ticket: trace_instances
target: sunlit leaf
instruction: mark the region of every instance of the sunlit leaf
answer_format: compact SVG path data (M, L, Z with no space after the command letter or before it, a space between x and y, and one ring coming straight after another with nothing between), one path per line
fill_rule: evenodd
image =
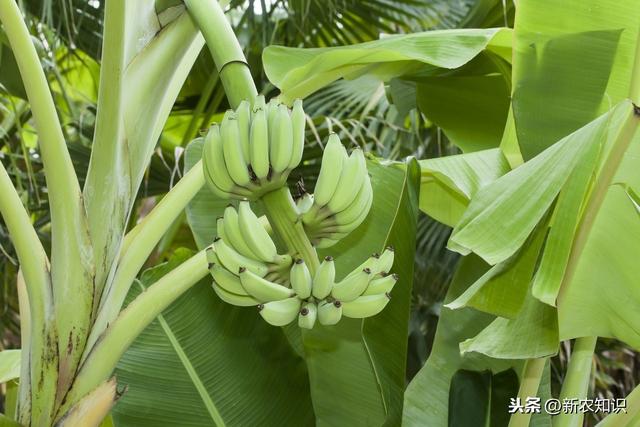
M444 30L385 37L379 40L341 47L305 49L271 46L265 49L263 58L268 79L281 90L281 97L286 100L305 97L341 77L355 77L365 73L378 75L385 80L414 70L421 65L447 69L457 68L467 63L486 48L491 49L493 40L495 36L499 46L504 45L509 29L488 29L486 30Z
M498 148L472 153L424 160L420 160L421 170L420 209L439 221L448 225L453 226L459 221L471 198L481 188L489 184L510 170L508 164Z

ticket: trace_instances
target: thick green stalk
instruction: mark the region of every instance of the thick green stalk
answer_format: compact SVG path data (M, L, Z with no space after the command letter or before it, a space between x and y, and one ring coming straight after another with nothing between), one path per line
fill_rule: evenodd
M526 401L527 397L536 397L547 358L538 358L536 359L529 359L526 361L518 393L518 397L524 405ZM508 427L528 427L532 413L523 413L515 412L510 418Z
M16 410L16 419L23 424L28 424L30 416L31 394L31 383L30 379L32 378L30 371L31 368L30 359L32 353L31 346L31 333L32 325L28 294L22 271L18 272L17 287L20 321L21 347L21 366L19 387L18 394L18 404Z
M48 83L30 35L17 4L13 1L1 1L0 6L0 17L16 59L32 111L38 133L40 152L43 161L48 190L51 215L52 243L51 274L59 340L60 372L60 388L64 389L71 381L84 346L90 323L93 293L93 262L92 251L88 236L87 223L79 185L67 148ZM74 301L74 310L68 310L69 301Z
M576 339L570 359L566 376L563 383L560 396L560 400L569 399L585 399L587 395L589 382L591 377L594 350L597 342L597 337L584 337ZM578 412L574 413L566 412L562 412L553 419L553 427L580 427L583 425L584 413Z
M184 0L190 14L200 29L210 50L232 108L236 108L242 100L253 100L257 95L257 90L241 47L226 17L220 4L215 0Z
M122 311L116 319L106 330L94 346L81 367L72 388L67 396L63 409L67 409L85 395L104 381L109 378L119 360L138 335L166 308L192 286L200 280L209 274L205 250L203 250L178 266L144 291Z
M26 422L30 418L45 425L52 415L57 379L57 349L48 344L48 340L54 338L51 342L55 343L55 318L49 270L49 261L33 227L30 218L13 186L4 166L0 162L0 212L6 224L18 257L27 293L28 311L23 293L20 301L21 311L32 313L27 318L26 327L31 327L27 333L23 332L23 338L29 340L21 345L30 353L30 366L29 375L22 378L20 391L21 421ZM29 406L27 388L30 387L31 409Z
M298 256L304 260L310 271L313 277L319 264L317 254L315 249L311 244L305 232L289 190L286 186L264 195L261 199L268 219L273 229L286 245L289 252L294 256Z
M103 43L95 132L93 138L92 151L84 187L84 194L95 258L98 262L96 266L96 278L95 301L99 299L110 268L110 261L115 255L116 248L112 241L121 237L115 233L124 229L127 210L131 196L129 158L125 143L119 142L125 139L124 123L122 116L124 100L123 87L126 45L126 9L124 0L110 0L105 3ZM94 307L94 312L98 307L97 302Z
M164 234L204 184L204 177L202 163L198 162L161 200L147 216L125 237L116 273L110 287L105 290L105 295L102 300L100 309L89 338L84 358L88 355L92 347L106 328L117 316L124 302L126 296L136 276L153 250Z

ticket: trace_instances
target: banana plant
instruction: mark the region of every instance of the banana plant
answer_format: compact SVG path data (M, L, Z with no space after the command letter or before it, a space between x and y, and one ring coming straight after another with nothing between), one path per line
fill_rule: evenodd
M0 210L10 232L20 264L18 288L22 326L19 385L16 404L2 420L19 425L46 426L99 425L121 395L113 372L119 360L140 333L168 306L211 272L215 291L222 301L240 306L257 305L261 316L273 326L283 326L297 319L300 328L313 330L316 318L320 325L335 325L343 317L360 320L380 313L387 305L398 276L390 271L394 263L394 249L385 247L388 237L369 250L375 253L349 275L335 266L331 255L318 255L317 250L339 244L369 217L374 192L364 153L358 149L348 155L337 135L331 135L316 188L317 199L307 193L296 205L287 186L287 176L303 159L306 117L298 100L291 109L277 101L266 104L253 83L244 55L220 4L214 0L179 3L113 1L106 4L97 115L89 169L82 189L72 163L49 85L18 5L13 0L0 4L0 18L15 58L35 120L49 193L52 243L50 257L45 251L4 166L0 169ZM177 94L206 39L233 111L227 113L219 128L214 125L200 142L203 146L201 157L147 216L132 229L126 230L134 199L155 146ZM242 199L237 208L227 208L218 228L218 237L199 253L185 257L173 270L154 277L133 300L126 300L141 268L166 231L205 185L220 199ZM405 191L407 173L396 167L383 167L371 158L369 168L399 177L399 187ZM413 161L410 189L409 209L416 209L417 164ZM383 221L374 221L386 236L396 217L384 214ZM214 405L207 408L215 424L226 424ZM407 311L409 294L407 285L396 305ZM267 217L260 218L252 211L259 202ZM396 369L395 374L402 379L404 369ZM351 255L344 263L357 260Z

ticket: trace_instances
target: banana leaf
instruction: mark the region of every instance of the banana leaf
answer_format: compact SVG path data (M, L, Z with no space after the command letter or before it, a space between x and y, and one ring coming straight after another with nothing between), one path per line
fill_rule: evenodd
M490 149L477 152L432 159L421 160L420 209L435 219L445 224L453 227L459 221L471 198L478 190L492 182L509 171L509 165L499 149Z
M510 61L511 30L507 29L497 29L461 30L457 29L388 36L375 41L340 47L305 49L270 46L263 52L263 60L266 74L269 79L281 92L281 99L291 101L297 98L303 98L340 78L353 78L365 74L373 74L385 81L398 76L424 69L436 72L440 69L448 70L458 68L470 61L486 49L490 50Z
M447 76L423 78L418 84L417 97L420 110L436 125L440 127L451 141L466 153L496 147L500 144L510 104L508 83L502 75L490 74L492 75Z
M20 377L20 358L21 350L4 350L0 352L0 384L1 384Z
M588 123L628 96L632 77L631 72L636 50L637 37L640 26L640 10L634 0L521 0L516 9L516 24L514 32L513 85L513 108L519 144L525 159L530 159L558 140Z
M233 307L218 300L211 288L211 279L207 278L200 282L162 313L137 339L119 363L116 373L120 385L126 387L126 391L113 410L115 426L171 426L279 425L286 426L313 425L313 410L309 396L309 386L304 361L293 353L281 329L269 326L259 317L254 309ZM168 262L143 273L138 286L134 286L128 299L132 300L136 295L191 255L189 251L179 250Z
M471 250L493 263L502 261L520 246L553 204L553 216L531 296L545 303L547 309L529 298L530 303L525 303L526 310L509 324L503 319L480 337L487 343L469 342L467 348L504 357L520 357L555 353L552 343L555 318L551 305L558 305L559 340L594 335L618 338L640 349L640 318L635 307L640 299L634 280L640 272L636 259L640 249L640 223L636 204L630 194L640 187L640 176L633 162L640 153L640 138L637 132L639 122L635 107L625 100L609 112L580 129L515 170L505 175L481 190L473 200L453 234L450 246L464 251ZM540 339L527 354L526 341L506 339L506 335L514 331ZM526 317L539 320L527 326ZM535 327L546 332L537 334ZM491 349L491 345L502 346Z
M484 420L483 425L487 427L506 427L509 422L509 415L508 411L509 399L518 394L518 376L512 368L497 374L493 374L489 370L481 372L469 370L458 370L452 378L449 399L449 414L448 427L466 427L472 425L479 425L480 420Z
M521 362L494 359L478 354L471 353L460 355L459 343L477 334L493 320L494 316L468 308L454 310L444 307L441 311L432 351L427 361L408 386L404 397L403 426L423 426L427 419L433 426L446 426L448 422L449 406L449 395L452 377L460 369L479 371L489 370L496 374L514 366L519 373ZM474 254L461 260L446 297L445 304L457 298L464 290L478 279L488 270L489 266Z

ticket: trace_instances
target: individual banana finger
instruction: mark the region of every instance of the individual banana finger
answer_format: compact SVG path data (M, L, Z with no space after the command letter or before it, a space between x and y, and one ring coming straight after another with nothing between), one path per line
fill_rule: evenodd
M393 246L388 246L383 252L379 259L376 273L382 272L386 272L386 273L390 272L394 262L394 250Z
M327 256L319 266L313 279L312 292L313 296L319 299L323 299L331 293L335 278L335 267L333 258L331 256Z
M259 95L254 98L254 102L252 108L254 112L259 109L265 110L266 106L265 95Z
M371 280L363 295L369 295L382 294L389 293L397 282L398 278L398 274L390 274L380 273L377 277Z
M275 245L271 238L251 209L249 203L245 201L240 201L238 211L238 221L240 230L245 242L258 259L264 262L274 262L277 255L277 250Z
M371 278L371 271L369 268L365 268L360 270L354 274L347 277L334 285L331 294L334 298L343 302L348 302L353 300L360 296L367 288L368 285Z
M321 249L326 248L333 246L338 243L341 239L323 238L319 238L321 239L318 239L315 245L316 247Z
M250 153L249 149L250 143L250 128L251 114L249 102L243 99L236 110L237 121L239 133L239 142L241 146L243 157L245 163L249 161L250 157Z
M231 109L225 113L220 129L222 141L224 157L224 161L229 174L235 183L240 186L246 186L250 184L251 178L249 172L247 163L244 158L241 144L239 143L240 139L240 133L236 115Z
M263 180L267 178L270 169L269 156L269 132L266 114L264 108L260 108L254 111L250 133L250 159L252 170L258 179Z
M241 267L244 267L260 277L264 277L269 271L268 266L261 262L244 256L239 253L230 247L220 238L216 238L213 243L217 257L225 268L232 272L238 272Z
M295 297L285 299L261 304L258 307L260 315L269 323L274 326L284 326L292 322L299 314L301 304L301 300Z
M292 288L298 296L299 298L304 299L311 297L312 287L312 279L309 271L303 259L297 259L290 271L290 281Z
M236 190L236 186L228 172L224 160L222 141L218 125L212 125L204 140L202 157L203 161L203 167L207 184L213 192L222 197L227 197Z
M339 225L348 226L352 229L354 229L359 225L369 212L373 199L373 192L369 176L367 175L356 197L350 205L342 211L335 214L331 218L333 223Z
M275 128L272 134L274 135L274 143L270 145L270 161L274 172L280 174L287 170L294 150L293 137L293 133L291 119L289 112L286 106L281 104L278 108L274 121Z
M366 163L363 151L357 147L351 154L345 163L335 191L331 198L327 204L328 208L333 212L340 212L349 206L355 199L367 174Z
M365 269L369 269L372 276L378 273L378 266L380 255L379 253L374 253L362 263L355 269L349 273L346 277L350 277Z
M223 226L222 231L219 227L218 230L219 236L223 238L224 241L240 254L251 259L260 259L248 244L245 239L242 232L238 214L235 208L231 204L225 209L224 213L222 225ZM221 230L224 234L219 234ZM244 204L249 202L240 202Z
M269 281L262 278L243 267L239 271L240 280L243 288L250 295L262 302L267 302L281 300L292 297L294 293L292 289L283 286Z
M314 199L313 195L310 194L305 192L296 202L296 207L299 215L301 215L307 212L312 207L314 203Z
M306 329L312 329L315 323L317 316L317 305L313 302L304 302L298 316L298 323L299 327Z
M302 100L299 99L294 102L291 116L293 145L292 152L288 168L293 170L301 161L305 143L305 138L306 116L303 110Z
M239 295L249 295L245 290L241 284L239 277L235 275L229 271L218 264L214 264L209 270L216 284L221 287L225 290L231 293Z
M378 294L372 295L361 296L352 301L342 303L342 313L345 317L356 318L364 318L374 316L383 310L390 300L389 294Z
M336 301L326 302L320 303L318 310L318 321L323 325L328 326L337 324L340 320L343 314L342 305L341 301L335 300Z
M260 302L250 296L244 295L239 295L229 292L223 288L219 286L213 281L212 287L220 299L225 302L229 304L246 307L247 306L255 306L260 304Z
M336 191L341 174L337 172L342 170L347 159L345 150L336 133L330 135L327 143L324 149L320 171L314 191L314 204L321 207L325 205L329 202Z

